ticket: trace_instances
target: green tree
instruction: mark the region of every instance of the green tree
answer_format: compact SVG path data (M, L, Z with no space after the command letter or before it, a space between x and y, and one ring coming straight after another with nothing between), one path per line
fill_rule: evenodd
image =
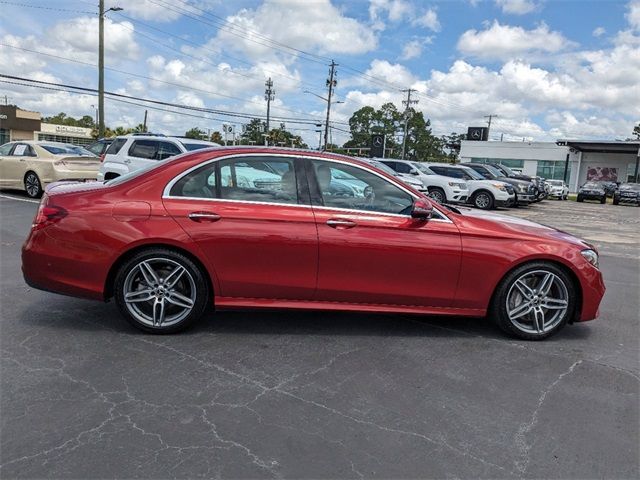
M449 135L444 135L440 137L442 141L443 149L443 153L446 157L449 162L453 163L457 163L459 155L461 146L461 141L466 138L466 134L458 134L453 132Z
M217 143L221 145L225 142L224 141L222 134L218 131L214 131L211 135L209 141Z
M634 126L634 128L632 134L635 135L637 140L640 140L640 123L637 124L639 125Z
M92 116L88 115L85 115L78 119L68 116L65 112L61 112L56 115L48 117L44 117L41 122L61 125L74 126L88 128L95 128L95 122Z
M263 135L265 131L266 126L265 122L257 118L253 118L248 124L244 125L242 133L240 137L243 142L249 144L253 143L259 145L264 144L264 139Z
M296 135L289 131L285 128L284 124L281 124L280 128L275 129L271 129L269 133L269 144L271 145L288 147L301 148L308 148L307 144L305 144L300 136Z
M193 127L184 134L185 137L194 139L203 140L207 138L206 132L197 127Z

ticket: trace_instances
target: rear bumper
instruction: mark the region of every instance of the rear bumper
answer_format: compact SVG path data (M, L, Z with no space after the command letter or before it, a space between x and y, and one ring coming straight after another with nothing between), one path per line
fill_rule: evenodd
M104 300L103 285L100 281L102 271L97 262L91 262L75 257L64 245L48 236L43 229L35 232L31 232L22 248L22 272L25 281L30 287L50 292L77 297L99 300ZM56 252L55 256L48 252ZM70 252L66 257L65 252Z

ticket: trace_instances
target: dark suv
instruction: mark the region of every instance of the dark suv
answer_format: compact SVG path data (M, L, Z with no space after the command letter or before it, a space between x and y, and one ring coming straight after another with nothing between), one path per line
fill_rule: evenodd
M501 164L492 163L491 166L501 171L505 176L509 178L513 178L522 180L532 182L536 189L535 197L534 201L540 201L546 198L547 196L546 186L544 178L540 177L533 177L515 172L508 167Z
M536 188L532 182L506 176L502 171L488 164L470 163L462 163L461 165L470 167L486 179L505 182L511 184L514 188L516 196L516 204L521 205L527 205L536 200Z
M579 190L577 196L577 202L582 202L585 200L598 200L601 204L605 204L607 196L606 192L602 184L594 181L589 181L582 186Z
M613 198L613 204L616 205L628 203L633 205L640 206L640 184L634 183L622 183L619 187L615 192Z

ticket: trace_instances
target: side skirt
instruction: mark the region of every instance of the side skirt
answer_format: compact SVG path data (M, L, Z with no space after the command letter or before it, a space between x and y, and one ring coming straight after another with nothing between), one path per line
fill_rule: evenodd
M380 313L405 313L431 315L482 317L486 315L486 309L477 309L442 307L433 307L409 305L374 304L335 302L313 301L278 299L246 298L240 297L224 297L216 296L214 302L217 309L242 309L246 308L275 309L294 309L309 310L375 312Z

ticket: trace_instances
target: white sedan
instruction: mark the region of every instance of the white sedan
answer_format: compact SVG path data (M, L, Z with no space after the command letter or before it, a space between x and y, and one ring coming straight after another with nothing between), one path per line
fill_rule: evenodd
M546 180L546 182L550 187L548 194L549 197L555 197L561 200L567 200L569 191L569 189L565 182L561 180Z

